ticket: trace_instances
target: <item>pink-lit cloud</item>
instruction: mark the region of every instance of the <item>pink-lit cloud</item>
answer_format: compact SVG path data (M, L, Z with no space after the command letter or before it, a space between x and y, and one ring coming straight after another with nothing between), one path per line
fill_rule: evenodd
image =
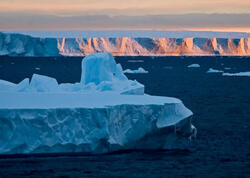
M47 30L64 29L143 29L198 30L243 31L250 32L250 0L173 0L123 0L125 1L117 0L0 0L0 30L27 29L43 29Z

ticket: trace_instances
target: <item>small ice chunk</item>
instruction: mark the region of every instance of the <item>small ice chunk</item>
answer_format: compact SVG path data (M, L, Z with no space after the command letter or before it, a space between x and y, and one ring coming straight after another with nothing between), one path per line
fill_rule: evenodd
M29 78L26 78L23 80L18 84L17 83L16 91L20 92L24 92L28 90L29 88Z
M56 79L54 78L49 77L47 76L35 74L33 74L30 84L30 90L36 92L57 92L59 90L59 86Z
M128 60L128 62L133 63L141 63L145 61L141 60Z
M36 67L35 70L40 70L40 68L38 67Z
M127 73L134 74L143 73L148 73L148 71L147 71L141 67L140 67L136 70L127 69L122 72Z
M192 64L186 67L190 68L199 68L201 66L198 64Z
M15 91L17 85L13 83L3 80L0 80L0 91Z
M223 76L248 76L249 77L250 76L250 72L240 72L238 73L223 73Z
M75 84L71 83L63 83L59 85L59 89L65 92L78 92L82 90L83 90L83 86L79 83L73 83Z
M29 79L27 78L25 79L19 83L17 84L12 83L4 80L0 80L0 91L11 92L18 92L27 91L27 90L29 87Z
M206 72L209 73L223 73L224 71L211 68L208 68L210 69Z

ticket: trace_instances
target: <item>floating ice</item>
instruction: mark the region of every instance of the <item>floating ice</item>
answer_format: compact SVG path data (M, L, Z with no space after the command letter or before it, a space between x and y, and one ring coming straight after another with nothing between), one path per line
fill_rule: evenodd
M186 67L190 68L199 68L201 66L198 64L192 64Z
M0 80L0 154L35 153L52 153L71 152L104 153L120 150L133 149L161 149L184 148L188 144L190 139L196 134L196 129L191 123L192 112L184 106L184 104L179 99L166 97L152 96L144 94L144 86L136 81L131 81L123 74L121 66L116 64L112 56L106 52L85 57L82 63L82 77L80 83L70 84L58 84L55 78L34 74L30 82L29 79L25 79L17 85L9 82Z
M212 68L208 68L210 69L206 72L209 73L223 73L223 71L221 70L217 70Z
M59 85L56 79L54 78L42 75L33 74L30 84L26 79L26 88L18 89L15 84L2 80L0 83L0 90L7 90L27 92L63 92L100 92L111 91L123 94L137 94L141 95L144 94L144 85L143 85L136 81L129 80L124 74L121 65L116 63L113 57L110 53L95 53L97 54L92 54L85 57L82 62L82 70L81 81L78 83L63 83ZM140 71L144 71L140 69Z
M190 110L186 108L180 100L173 98L144 95L121 95L113 92L85 93L42 93L26 92L4 93L0 92L0 134L0 153L4 154L25 153L71 152L81 152L102 153L120 150L133 149L162 149L183 148L188 143L188 139L196 132L190 121L192 114Z
M221 75L226 76L250 76L250 72L241 72L237 73L224 73Z
M129 69L124 70L124 73L130 73L134 74L143 73L148 73L148 71L147 71L141 67L140 66L137 70L133 70Z

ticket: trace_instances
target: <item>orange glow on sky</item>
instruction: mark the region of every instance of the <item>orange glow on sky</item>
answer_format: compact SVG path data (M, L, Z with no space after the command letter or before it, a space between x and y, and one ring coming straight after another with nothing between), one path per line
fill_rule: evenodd
M67 12L73 15L75 15L86 12L91 12L106 10L124 10L124 14L127 9L139 9L138 14L134 11L134 15L143 15L152 13L167 14L174 14L197 13L250 13L250 1L248 0L188 0L148 0L140 1L142 0L128 0L124 1L114 0L0 0L0 11L9 11L7 12L16 11L28 11L44 13L62 14L63 12Z
M55 24L46 26L46 19L41 26L31 26L37 23L37 19L33 20L25 14L29 14L29 16L36 15L40 15L47 18L52 18L48 15L52 15L56 17L71 17L95 15L106 15L110 17L119 16L147 16L145 15L189 14L250 14L250 0L122 0L47 0L0 0L0 29L25 29L23 28L32 29L57 29L57 27L60 29L65 27ZM239 22L233 18L232 18L222 23L220 28L213 21L213 19L209 19L207 24L193 27L192 25L183 26L183 28L179 27L179 24L183 24L183 21L179 21L178 28L174 26L167 26L163 22L163 27L157 26L157 29L172 30L178 29L183 30L201 30L224 31L237 31L250 32L250 20L248 20L242 25L243 22ZM80 27L77 25L69 25L64 28L76 29L86 29L93 27L85 26ZM156 29L153 25L149 26L135 27L137 29ZM27 24L32 24L29 26L24 26L18 19L23 20L27 19ZM100 24L100 26L93 26L97 29L108 29ZM201 23L204 20L197 18L197 24ZM109 28L115 29L120 27L115 26ZM124 29L127 27L123 26L119 29ZM17 17L13 21L13 16Z

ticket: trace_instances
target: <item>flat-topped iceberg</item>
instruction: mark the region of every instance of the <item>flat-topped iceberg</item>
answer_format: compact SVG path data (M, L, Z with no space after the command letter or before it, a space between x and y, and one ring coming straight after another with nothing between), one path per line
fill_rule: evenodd
M193 135L195 130L191 124L191 120L192 112L184 106L180 100L173 98L144 95L121 95L113 92L88 94L84 93L23 93L19 92L7 94L0 91L0 130L1 134L0 139L0 153L5 154L26 153L65 152L81 152L102 153L120 150L131 149L161 149L182 148Z
M179 99L166 97L152 96L144 94L144 86L138 82L129 80L123 73L120 65L116 64L111 54L104 53L90 55L84 58L82 64L82 73L81 82L74 84L58 84L56 79L45 76L34 74L30 82L28 78L18 84L14 84L6 81L0 81L0 154L33 153L51 153L74 152L97 153L103 153L129 149L164 149L181 148L186 147L192 137L195 136L196 130L191 123L192 112L184 106L184 104Z

